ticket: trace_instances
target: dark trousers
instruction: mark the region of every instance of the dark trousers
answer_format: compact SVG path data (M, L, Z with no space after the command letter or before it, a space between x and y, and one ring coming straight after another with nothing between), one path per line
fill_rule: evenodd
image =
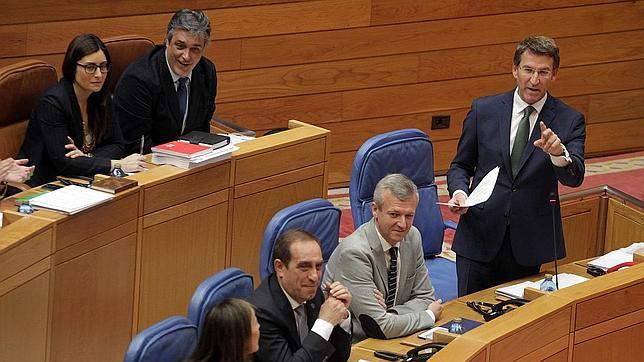
M480 262L457 255L456 260L456 264L458 280L458 293L459 297L498 285L507 282L539 273L541 265L524 266L517 263L513 254L510 240L511 236L508 228L506 230L502 246L495 258L489 262Z

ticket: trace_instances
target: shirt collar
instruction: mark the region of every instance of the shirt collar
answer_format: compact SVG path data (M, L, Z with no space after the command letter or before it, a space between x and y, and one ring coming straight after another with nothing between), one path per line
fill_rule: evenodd
M174 83L176 83L181 77L175 73L169 63L168 56L168 49L166 45L165 53L164 51L166 63L169 70ZM192 70L191 70L187 77L189 80L189 82L191 82Z
M375 225L376 232L378 236L380 242L384 252L388 252L390 248L394 247L398 247L400 246L400 242L398 242L393 246L386 241L382 236L379 231L377 225Z
M291 297L286 291L283 287L280 281L278 276L278 283L283 292L290 304L293 310L300 306L300 304ZM304 305L306 304L306 300L305 302L301 304Z
M522 113L526 107L530 105L521 98L518 93L518 88L516 88L514 93L513 102L513 111L516 113ZM542 98L530 106L533 106L538 114L540 114L543 107L548 97L547 91Z

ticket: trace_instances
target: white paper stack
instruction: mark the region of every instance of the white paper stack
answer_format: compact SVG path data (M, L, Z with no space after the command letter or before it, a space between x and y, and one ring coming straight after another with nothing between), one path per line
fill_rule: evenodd
M627 247L612 251L596 259L589 262L588 265L598 267L604 270L607 270L612 267L619 264L626 262L633 262L633 253L638 250L644 247L644 242L640 242L638 243L634 243Z
M526 281L505 287L499 288L494 292L499 295L511 298L524 298L524 289L529 286L538 290L544 279L536 281ZM561 273L554 277L553 276L553 281L559 280L559 290L588 280L587 278L573 274L565 273Z
M68 214L74 214L91 207L108 201L112 199L114 195L85 187L71 185L37 196L30 200L31 205L38 208L48 209L61 212Z

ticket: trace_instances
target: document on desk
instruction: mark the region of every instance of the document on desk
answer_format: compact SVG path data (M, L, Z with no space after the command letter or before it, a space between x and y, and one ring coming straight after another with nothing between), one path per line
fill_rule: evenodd
M459 206L464 207L470 207L487 201L490 197L493 191L496 184L499 172L499 167L497 166L489 172L484 177L481 181L468 197L465 204ZM437 202L439 205L456 206L456 205L448 203Z
M633 262L633 253L641 248L644 248L644 242L640 242L638 243L634 243L627 247L612 251L598 258L588 262L588 265L598 267L604 270L607 270L612 267L625 262Z
M496 289L495 293L499 295L511 298L524 298L524 289L527 287L531 287L536 289L540 289L540 286L544 279L541 279L537 281L526 281L516 284ZM561 273L554 277L553 281L559 280L559 289L561 289L589 280L585 277L567 273Z
M30 200L30 204L37 208L42 208L62 212L68 214L73 214L110 200L115 196L112 194L75 185L70 185L36 197Z

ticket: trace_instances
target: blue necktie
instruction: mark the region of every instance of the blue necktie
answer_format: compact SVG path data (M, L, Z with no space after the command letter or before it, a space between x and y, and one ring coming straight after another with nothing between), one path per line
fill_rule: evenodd
M189 78L187 77L178 78L177 96L179 107L179 111L180 119L182 122L185 116L187 102L187 92L186 83Z

